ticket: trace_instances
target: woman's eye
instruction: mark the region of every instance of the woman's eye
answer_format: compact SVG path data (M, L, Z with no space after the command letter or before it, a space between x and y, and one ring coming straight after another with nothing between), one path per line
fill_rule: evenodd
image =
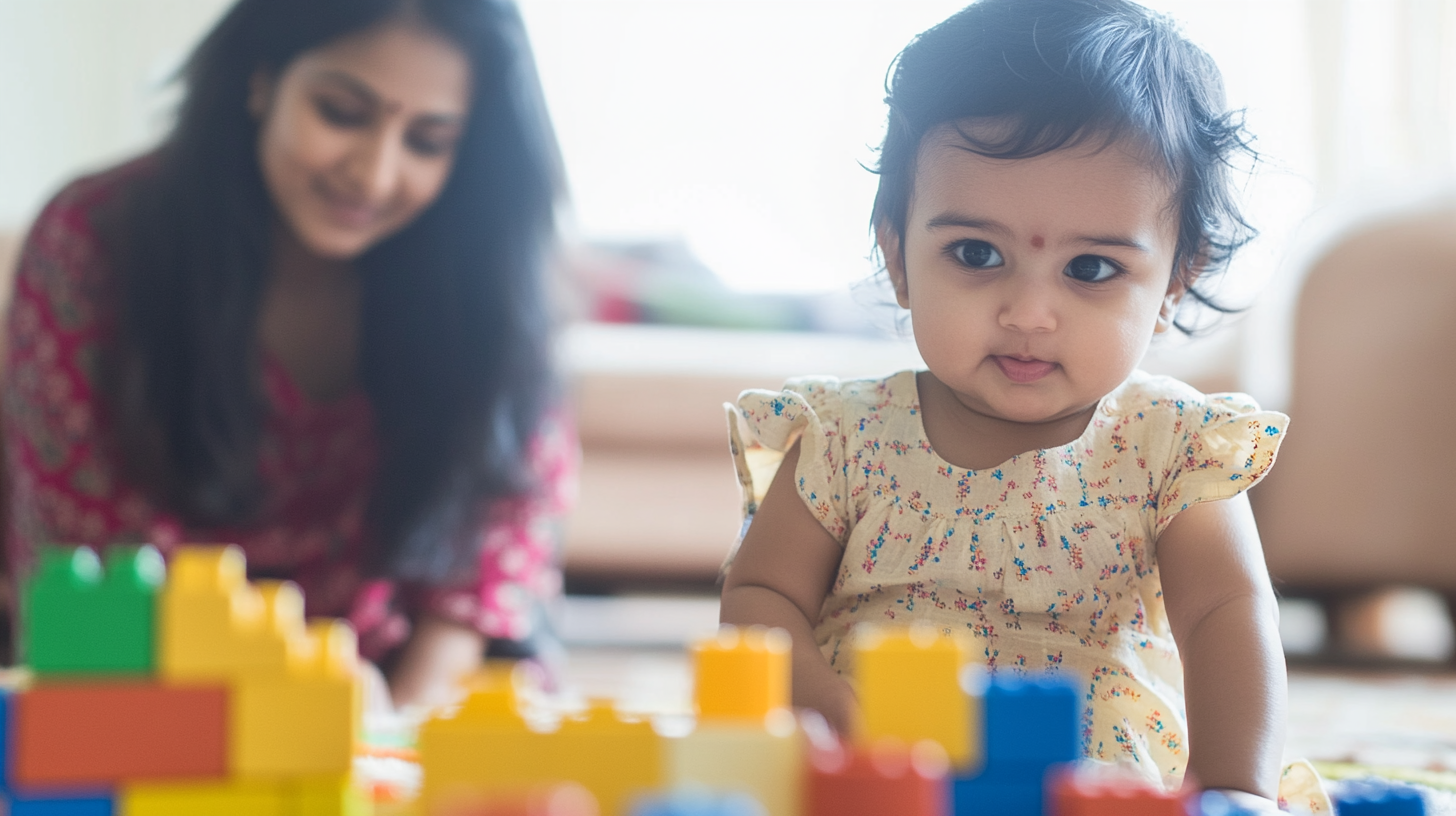
M452 146L451 141L438 138L416 135L407 135L406 143L410 150L419 155L429 157L441 155L449 151Z
M1071 260L1064 271L1067 276L1082 282L1100 282L1108 280L1118 274L1122 270L1106 258L1090 255L1082 255Z
M369 116L367 111L339 104L327 99L318 99L315 104L320 115L326 122L339 127L354 127L367 125Z
M956 260L968 267L975 268L988 268L1002 265L1004 261L999 252L988 242L973 240L959 243L952 248L952 252Z

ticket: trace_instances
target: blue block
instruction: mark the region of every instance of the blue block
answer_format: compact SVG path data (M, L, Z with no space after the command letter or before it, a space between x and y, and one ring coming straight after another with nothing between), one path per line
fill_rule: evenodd
M1057 675L1023 678L997 676L991 680L984 697L985 723L985 753L987 769L997 768L1038 767L1044 769L1048 764L1074 761L1081 758L1082 695L1069 681Z
M754 797L745 793L720 794L698 789L688 789L675 792L666 796L655 796L639 800L632 809L632 816L765 816L765 810Z
M104 796L88 796L72 798L52 797L29 797L11 798L8 803L10 816L113 816L114 811L112 798Z
M1360 780L1345 783L1332 798L1339 816L1424 816L1426 812L1424 797L1414 787L1377 780Z
M1224 793L1216 790L1211 790L1201 793L1197 803L1197 808L1191 816L1260 816L1257 811L1240 806Z
M1033 782L1023 781L1005 781L989 773L973 778L957 779L952 782L953 816L1043 816L1044 785L1040 777Z

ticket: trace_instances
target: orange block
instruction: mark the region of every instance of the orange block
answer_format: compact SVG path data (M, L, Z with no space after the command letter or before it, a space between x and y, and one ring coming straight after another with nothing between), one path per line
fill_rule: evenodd
M224 777L227 772L227 690L220 686L166 686L148 682L113 681L43 685L15 695L13 744L15 782L27 786L97 786L132 780Z

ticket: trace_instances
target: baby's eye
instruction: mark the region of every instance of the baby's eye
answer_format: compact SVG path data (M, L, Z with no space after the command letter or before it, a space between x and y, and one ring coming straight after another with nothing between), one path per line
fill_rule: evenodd
M1108 280L1117 275L1122 269L1106 258L1090 255L1081 255L1072 259L1064 270L1064 274L1076 280L1083 282L1100 282Z
M958 243L952 247L952 253L956 260L969 267L976 268L988 268L1002 265L1004 261L999 252L989 243L977 240L971 240Z

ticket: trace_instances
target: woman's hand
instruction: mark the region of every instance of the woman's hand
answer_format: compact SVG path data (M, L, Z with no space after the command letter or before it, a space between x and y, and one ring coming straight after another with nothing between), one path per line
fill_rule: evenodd
M485 639L476 630L446 619L427 615L419 620L390 679L389 690L395 709L402 713L437 707L452 702L457 695L461 678L479 668L483 661Z

